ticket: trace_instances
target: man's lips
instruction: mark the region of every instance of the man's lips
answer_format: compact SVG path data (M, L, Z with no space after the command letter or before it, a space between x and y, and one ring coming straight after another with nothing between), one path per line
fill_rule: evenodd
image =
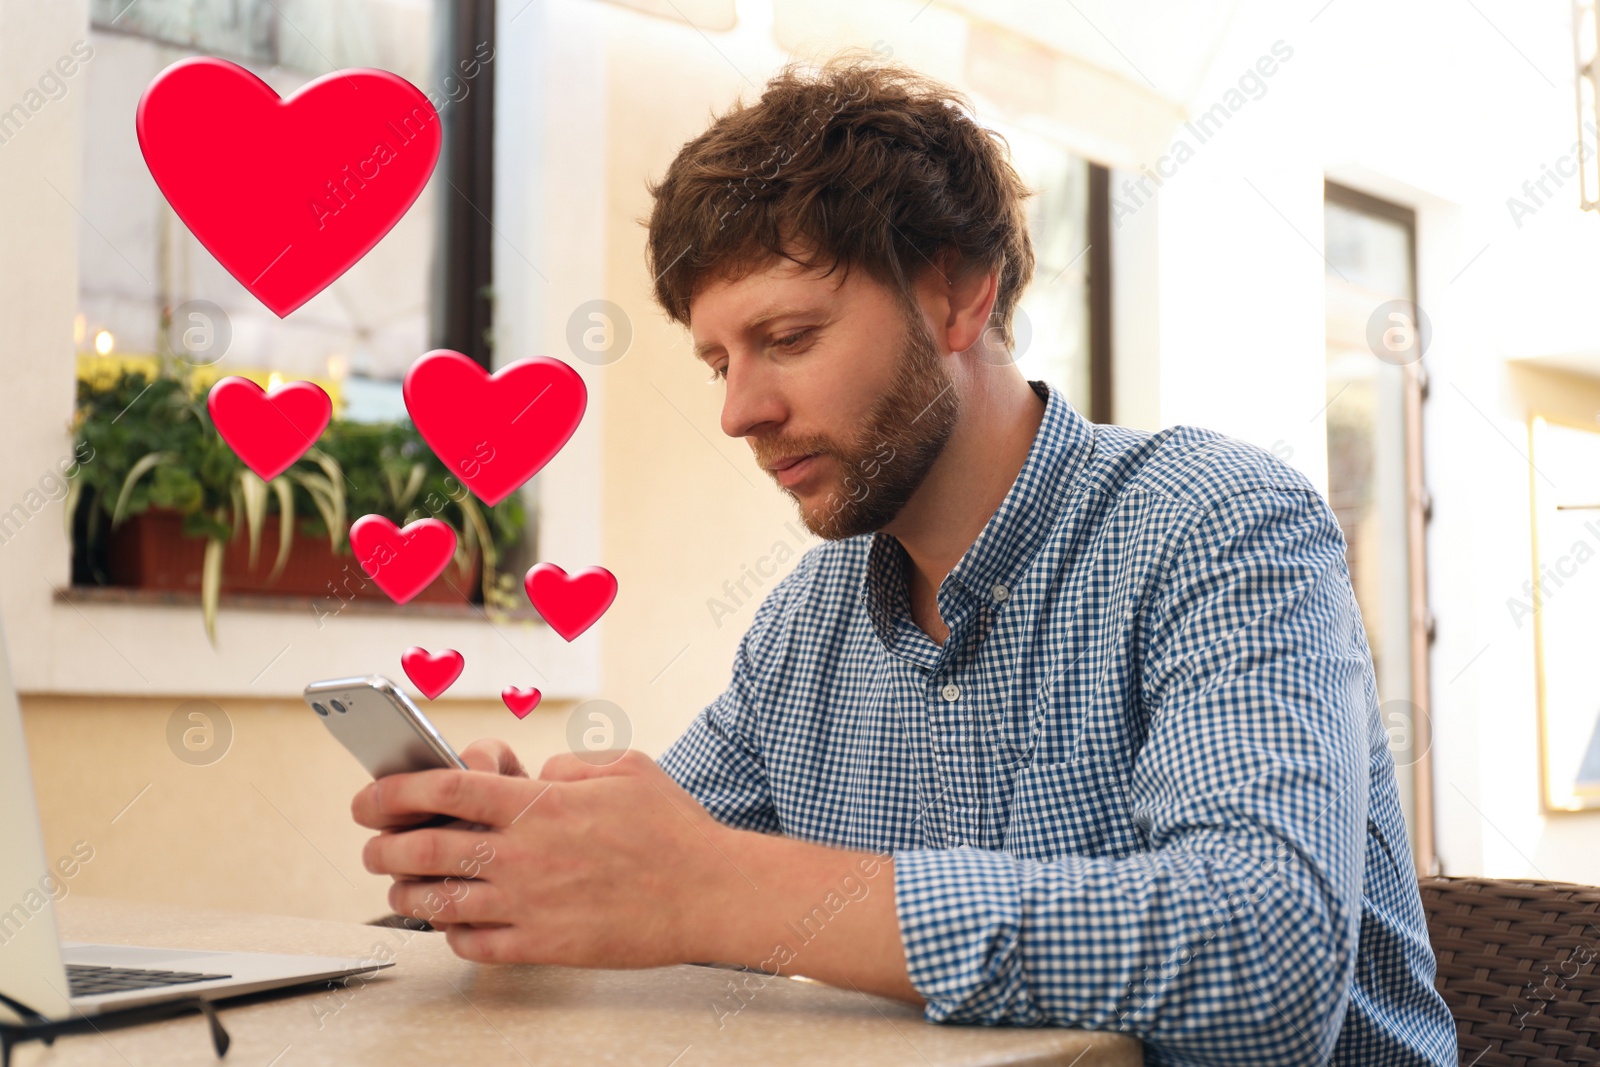
M768 470L775 473L786 470L802 461L815 455L815 453L801 454L783 458L767 466Z
M783 488L792 489L810 478L822 458L822 453L783 458L767 468Z

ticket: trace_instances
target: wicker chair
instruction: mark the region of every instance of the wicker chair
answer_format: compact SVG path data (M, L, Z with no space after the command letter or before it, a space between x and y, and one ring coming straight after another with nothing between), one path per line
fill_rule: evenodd
M1456 1021L1461 1067L1566 1067L1600 1063L1600 888L1556 882L1440 877L1420 879L1421 896L1438 965L1436 983Z

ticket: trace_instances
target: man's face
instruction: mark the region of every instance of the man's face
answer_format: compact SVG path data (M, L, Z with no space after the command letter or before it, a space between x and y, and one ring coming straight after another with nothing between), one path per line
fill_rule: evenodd
M796 502L802 520L812 533L830 541L871 532L888 525L914 493L947 442L959 413L959 395L922 315L908 316L890 289L858 270L828 276L785 259L736 280L708 282L690 302L690 330L699 357L726 381L721 427L730 436L747 438L758 462Z

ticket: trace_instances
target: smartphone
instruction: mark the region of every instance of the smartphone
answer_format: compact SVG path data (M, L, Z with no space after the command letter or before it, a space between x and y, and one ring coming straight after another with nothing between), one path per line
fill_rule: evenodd
M468 769L441 734L398 686L383 675L317 681L305 687L303 699L333 734L376 779L392 774L439 768ZM459 820L441 814L415 828L453 824Z

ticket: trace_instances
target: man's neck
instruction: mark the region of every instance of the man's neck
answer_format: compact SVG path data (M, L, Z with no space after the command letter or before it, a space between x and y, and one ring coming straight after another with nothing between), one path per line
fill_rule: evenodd
M1015 366L997 367L985 365L968 375L961 415L945 447L919 488L892 522L881 529L897 538L910 559L909 585L914 609L920 604L932 605L933 621L937 618L936 591L980 534L1017 479L1042 422L1046 405ZM923 626L941 644L944 628L935 621L936 633Z

